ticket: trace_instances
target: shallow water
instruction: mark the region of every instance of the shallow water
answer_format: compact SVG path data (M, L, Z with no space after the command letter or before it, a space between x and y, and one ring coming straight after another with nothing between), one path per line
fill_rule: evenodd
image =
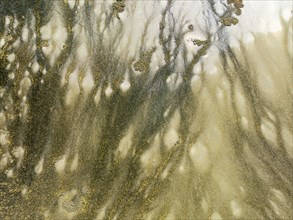
M148 1L38 0L34 2L13 0L0 2L0 219L221 219L292 219L293 141L292 6L291 1L243 1L239 0L173 1Z

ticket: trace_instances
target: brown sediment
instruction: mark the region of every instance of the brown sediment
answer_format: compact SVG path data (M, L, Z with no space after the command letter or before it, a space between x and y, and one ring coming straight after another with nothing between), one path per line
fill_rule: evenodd
M292 218L292 137L293 130L292 117L292 61L287 49L288 23L284 21L282 32L271 34L253 34L254 41L246 44L239 40L240 48L232 48L223 41L224 46L218 49L219 55L214 63L208 62L201 65L214 65L218 72L212 74L206 69L201 70L198 77L194 79L194 68L215 45L213 36L207 34L207 40L193 40L198 49L189 60L184 42L185 26L183 19L178 23L168 21L176 19L171 11L174 2L169 0L166 5L156 26L152 27L152 17L145 24L137 57L128 57L126 51L121 58L112 45L119 45L124 28L111 30L112 15L128 11L123 1L117 1L111 12L105 2L100 5L103 9L97 17L97 33L91 42L94 46L90 52L90 62L82 64L83 69L73 73L79 64L75 50L81 42L74 28L77 20L78 0L72 9L66 2L47 3L58 9L67 31L67 37L57 57L52 64L42 51L44 41L41 35L41 27L51 18L44 15L41 0L24 20L17 18L20 22L14 32L12 18L5 34L1 32L0 39L5 38L9 32L13 32L13 39L7 40L1 50L1 85L4 92L0 105L0 132L1 138L0 159L10 154L9 162L1 167L1 185L0 216L4 219L15 218L26 219L94 219L98 217L104 219L212 219L220 216L224 219L287 219ZM13 51L7 48L20 36L25 24L29 25L29 37L35 36L35 40L28 41L14 50L19 67L13 62L10 69L5 68L8 64L7 55ZM76 74L80 92L66 105L66 99L70 87L69 76ZM84 95L82 84L88 67L92 71L94 84L88 95ZM156 28L159 44L149 48L143 45L151 28ZM223 22L216 35L237 21L231 16L215 17ZM160 49L163 63L153 74L151 69L152 59ZM118 87L127 70L131 88L124 94ZM182 81L172 88L167 82L176 71L180 72ZM23 146L25 153L20 167L16 167L19 160L13 150L17 146ZM240 0L231 2L237 15L241 14L242 4ZM24 90L22 79L30 80L31 85L24 95L18 92ZM39 174L35 172L36 166L44 157L43 171ZM35 73L30 66L34 58L41 68ZM61 163L64 157L64 168L56 172L57 162ZM157 159L155 163L144 163L143 158ZM78 154L76 171L70 168ZM8 80L8 76L13 70L16 76L14 80ZM105 96L105 91L110 83L112 92ZM189 24L189 32L198 30ZM122 139L130 142L120 145ZM102 14L106 16L105 21L101 21ZM64 85L61 84L64 70ZM22 75L25 71L29 72L28 76ZM100 101L94 101L98 95ZM33 43L37 49L32 50Z

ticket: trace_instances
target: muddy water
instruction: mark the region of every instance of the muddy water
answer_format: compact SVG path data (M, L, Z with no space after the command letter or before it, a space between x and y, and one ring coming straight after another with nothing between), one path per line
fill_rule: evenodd
M292 219L293 112L292 37L292 20L289 2L249 2L238 0L228 1L47 1L37 0L35 4L12 2L0 3L0 198L0 219L219 219Z

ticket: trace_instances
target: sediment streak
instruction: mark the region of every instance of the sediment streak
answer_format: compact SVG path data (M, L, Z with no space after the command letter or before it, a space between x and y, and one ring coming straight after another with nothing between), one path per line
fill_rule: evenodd
M0 3L0 211L0 219L289 219L293 217L292 196L293 131L292 114L292 21L289 8L285 7L281 12L276 6L277 19L259 29L267 32L253 31L253 19L248 17L255 3L246 3L241 0L221 1L94 1L70 0L66 1L38 0L33 3L29 1L4 1ZM271 6L284 3L262 2L264 9L272 10ZM247 19L252 24L247 26ZM261 16L257 19L267 19Z

